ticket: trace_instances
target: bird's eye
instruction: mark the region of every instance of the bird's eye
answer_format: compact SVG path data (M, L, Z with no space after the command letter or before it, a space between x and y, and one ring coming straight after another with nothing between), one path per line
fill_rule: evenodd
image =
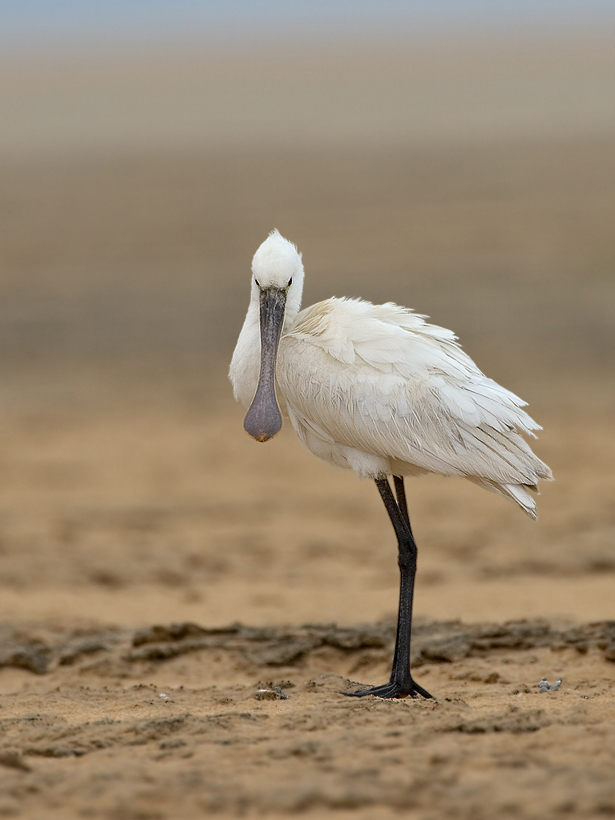
M292 277L291 277L287 285L287 287L290 287L291 286L293 281Z
M257 286L260 290L261 287L260 284L256 278L254 278L254 281Z

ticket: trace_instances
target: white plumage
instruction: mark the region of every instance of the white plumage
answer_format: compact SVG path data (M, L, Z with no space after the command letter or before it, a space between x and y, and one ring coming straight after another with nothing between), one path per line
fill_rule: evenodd
M275 230L257 251L253 264L252 301L231 362L230 375L236 397L248 408L254 397L259 377L261 350L259 311L259 288L286 287L290 281L275 373L277 399L283 415L289 418L298 436L313 454L335 465L352 469L361 477L375 478L390 475L418 475L426 472L462 476L516 501L530 516L535 517L536 502L528 490L535 491L538 479L552 477L549 468L533 454L520 432L530 434L540 428L522 408L527 403L484 375L462 350L451 331L425 322L425 318L395 304L376 305L357 299L333 298L299 311L303 281L302 259L292 245Z
M256 252L253 261L250 306L231 361L230 376L236 397L248 408L243 427L257 441L267 441L281 429L283 416L288 417L302 442L319 458L375 480L398 539L400 586L397 633L391 676L388 684L348 693L358 697L373 695L384 698L432 697L413 680L410 667L411 624L417 551L409 519L403 477L429 472L461 476L514 500L530 517L536 518L533 496L538 479L552 477L549 468L535 456L520 433L532 434L539 427L522 408L526 402L485 376L461 349L451 331L425 322L425 318L395 304L376 305L357 299L332 298L300 311L304 273L300 254L275 230ZM388 481L393 476L394 494Z

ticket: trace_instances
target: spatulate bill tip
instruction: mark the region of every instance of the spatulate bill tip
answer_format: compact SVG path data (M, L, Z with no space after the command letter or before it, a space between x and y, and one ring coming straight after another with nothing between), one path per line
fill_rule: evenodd
M282 420L281 415L277 406L270 408L265 412L259 412L259 408L254 409L254 404L248 412L244 420L244 430L254 439L259 442L264 442L268 441L276 435L280 430L282 426Z

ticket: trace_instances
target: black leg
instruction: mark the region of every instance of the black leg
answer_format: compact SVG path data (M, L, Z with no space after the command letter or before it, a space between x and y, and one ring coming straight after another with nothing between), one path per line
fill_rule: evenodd
M413 536L410 524L404 484L403 476L393 476L396 498L397 496L397 503L411 537L413 540ZM415 545L415 552L416 550L416 543Z
M391 676L388 684L347 694L357 697L372 695L384 698L424 697L428 699L432 697L428 692L413 681L410 669L410 649L413 597L417 560L417 549L411 529L402 477L394 476L396 499L386 478L376 479L376 484L383 500L396 534L398 542L398 562L400 570L400 592L396 641Z

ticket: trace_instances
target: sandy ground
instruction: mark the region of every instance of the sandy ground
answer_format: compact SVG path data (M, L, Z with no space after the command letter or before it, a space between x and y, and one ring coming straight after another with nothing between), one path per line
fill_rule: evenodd
M463 146L203 150L101 158L35 157L2 163L0 317L0 816L156 820L210 816L381 818L603 818L615 814L614 417L615 406L614 141L599 135L565 142L542 139ZM543 488L536 525L508 502L460 480L428 478L408 484L412 522L420 548L413 654L417 679L436 696L435 702L354 701L339 693L386 679L391 659L398 577L393 536L374 486L318 462L297 443L290 428L265 447L242 432L242 410L233 403L224 372L247 305L249 262L256 247L275 225L304 251L307 303L332 294L399 301L454 329L483 370L524 396L544 429L534 447L557 477ZM564 680L557 692L539 693L541 678Z

